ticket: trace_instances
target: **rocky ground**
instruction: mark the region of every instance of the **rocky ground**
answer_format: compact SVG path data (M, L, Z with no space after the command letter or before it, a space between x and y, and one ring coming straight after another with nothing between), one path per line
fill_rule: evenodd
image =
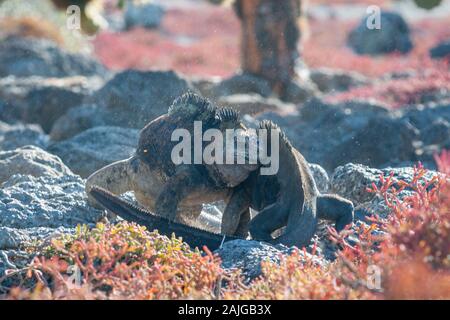
M96 170L112 162L130 156L136 147L139 130L149 121L166 112L173 99L189 90L200 93L221 105L229 105L241 111L247 124L252 127L261 119L270 119L280 125L293 143L311 163L320 190L334 192L352 200L356 207L356 225L367 223L367 216L373 214L390 215L384 200L367 191L367 187L380 183L379 176L393 174L393 179L411 181L413 174L413 165L420 161L429 169L429 177L437 174L433 155L450 147L450 81L438 90L422 92L420 99L397 109L383 103L361 98L343 101L330 99L329 93L348 92L357 87L372 85L381 79L348 71L318 68L311 70L310 83L314 89L306 95L293 95L289 102L273 97L266 81L245 75L236 75L225 79L184 76L173 71L140 71L128 69L116 72L109 70L95 59L86 55L69 53L50 41L12 37L0 43L0 278L7 269L19 268L31 260L33 254L23 249L28 245L47 241L57 235L73 233L78 224L92 225L106 218L105 214L87 204L83 180ZM225 268L241 268L248 279L260 274L259 262L265 259L276 261L280 254L289 252L293 249L256 242L233 241L225 244L218 252ZM318 245L313 258L324 265L333 259L336 248L328 239L326 229L323 225L314 242ZM209 205L204 208L204 215L220 218L220 207ZM384 78L394 81L399 77L414 80L413 72L401 75L389 73ZM401 39L406 51L410 49L410 44ZM413 191L405 189L400 196L407 196Z

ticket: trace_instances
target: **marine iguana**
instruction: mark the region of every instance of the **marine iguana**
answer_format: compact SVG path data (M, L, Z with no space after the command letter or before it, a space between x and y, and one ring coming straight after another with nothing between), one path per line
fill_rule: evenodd
M277 196L275 202L261 207L259 212L250 222L250 233L254 239L302 247L308 245L316 230L318 219L334 221L336 230L340 231L353 221L354 209L352 202L337 195L329 194L320 194L306 160L299 151L293 147L285 134L276 125L269 121L262 121L259 126L269 131L277 129L280 133L279 154L280 164L278 172L275 176L278 183L280 191ZM282 227L287 227L278 238L272 239L272 233ZM254 196L264 195L264 191L255 187ZM260 176L259 179L267 179L267 176Z
M251 172L246 180L234 188L223 216L222 231L227 228L234 229L239 223L241 228L245 230L245 223L249 221L241 218L251 207L261 212L249 222L252 237L257 240L262 240L273 243L282 243L286 245L306 246L313 236L319 218L336 221L336 229L340 230L353 221L353 206L351 202L335 195L320 195L307 163L303 157L290 143L287 138L278 127L269 121L263 121L259 127L269 131L277 130L281 133L279 137L280 169L276 175L270 176L261 175L258 170ZM177 223L170 219L155 216L148 211L138 208L117 197L101 188L92 185L87 189L91 196L107 209L117 214L125 219L145 225L151 229L159 229L161 233L169 235L174 232L188 243L195 246L204 245L213 248L222 242L224 236ZM287 226L282 235L274 239L270 234L283 226ZM239 237L225 237L225 240L234 239Z
M227 220L228 212L236 212L235 208L240 206L243 190L239 184L245 180L251 172L259 168L259 164L221 165L209 164L184 164L176 165L172 159L172 152L177 143L170 138L175 129L186 129L190 134L195 135L194 121L202 121L201 136L207 129L216 129L222 132L227 129L240 129L245 132L246 128L240 121L238 113L231 109L225 108L220 109L213 105L207 100L193 93L188 93L176 99L170 107L167 114L161 116L147 124L141 131L137 150L131 158L116 162L105 167L92 174L86 181L86 191L89 195L90 187L97 185L118 195L133 190L139 204L160 215L174 221L192 224L201 212L202 204L222 200L230 206L223 218ZM230 235L234 234L244 236L248 233L248 223L250 219L250 211L248 207L240 208L239 215L233 215L233 222L222 224L222 233ZM95 206L95 199L89 196L89 202Z

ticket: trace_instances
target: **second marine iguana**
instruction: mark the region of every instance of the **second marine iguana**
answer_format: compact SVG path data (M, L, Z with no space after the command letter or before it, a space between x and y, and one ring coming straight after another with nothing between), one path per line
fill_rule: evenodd
M351 202L336 195L320 195L307 163L303 156L292 146L283 132L270 121L263 121L260 125L260 129L279 130L279 153L280 165L277 174L270 176L261 175L258 171L253 171L249 176L239 187L241 191L238 200L227 206L231 216L239 212L244 208L251 207L260 211L249 223L252 238L270 243L301 247L307 246L315 233L318 219L323 219L335 221L337 231L342 230L345 226L353 221L353 206ZM213 250L219 247L223 241L239 239L240 237L217 234L175 222L163 217L157 216L146 210L133 205L109 192L97 186L92 186L89 191L90 195L102 206L125 219L146 226L149 230L158 229L161 233L169 236L174 233L192 246L206 246ZM272 238L273 231L285 226L283 233L276 238Z
M269 135L271 130L279 130L279 170L275 176L280 190L276 197L275 202L259 208L259 212L250 222L250 233L254 239L302 247L308 245L316 230L318 219L329 220L335 222L336 231L340 231L353 221L354 209L352 202L334 194L320 194L306 160L300 152L292 146L284 132L277 126L270 121L262 121L259 126L269 131ZM264 196L265 192L259 185L260 181L257 181L253 194L258 197ZM282 227L286 227L282 234L276 238L272 239L272 233ZM259 176L257 180L267 179L267 176Z

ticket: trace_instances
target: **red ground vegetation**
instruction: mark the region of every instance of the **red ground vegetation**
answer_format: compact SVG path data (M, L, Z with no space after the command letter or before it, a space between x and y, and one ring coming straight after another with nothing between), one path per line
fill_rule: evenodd
M450 96L450 71L430 69L424 72L420 71L415 75L407 78L390 80L382 83L361 87L355 88L343 93L339 93L328 97L329 102L340 102L355 99L374 99L392 108L398 108L406 105L429 102L434 97L441 95ZM446 67L450 68L450 65Z
M361 284L362 277L370 265L380 266L384 272L382 281L383 293L381 297L389 299L441 299L450 297L450 186L448 177L436 176L430 181L422 181L426 171L420 164L415 170L414 178L410 183L400 182L395 187L392 177L380 177L381 187L373 185L370 191L377 193L383 197L391 210L391 215L385 220L374 220L387 234L380 242L379 251L371 252L372 245L380 240L371 236L369 230L363 230L359 234L360 244L353 246L347 245L344 250L340 252L340 263L347 267L347 277L349 282L355 284ZM441 171L448 172L448 153L443 153L438 162ZM415 192L410 196L400 201L397 194L406 188L410 189Z
M236 18L229 8L218 7L212 6L207 12L194 10L187 10L175 9L168 12L159 30L148 30L140 28L120 33L105 32L98 35L94 43L96 53L104 64L113 69L135 68L140 69L172 69L188 75L209 75L226 76L232 74L239 66L239 24Z
M413 50L407 55L395 54L384 55L379 57L363 56L355 54L350 48L346 46L346 41L349 31L355 26L355 22L345 22L336 20L324 21L310 21L310 30L311 34L308 40L304 45L303 56L307 64L312 68L325 67L358 72L367 76L374 77L382 76L388 73L416 70L420 71L427 70L448 70L448 65L446 61L438 60L434 60L429 57L429 49L441 41L450 38L450 29L444 26L448 23L448 19L435 19L427 21L422 21L412 26L412 38L414 46Z
M15 299L175 299L179 298L270 299L450 299L450 183L448 173L450 169L450 152L445 152L435 159L442 174L427 181L425 177L426 170L420 165L415 168L414 177L411 182L394 182L392 176L379 178L381 182L368 190L382 196L392 212L385 221L374 214L371 225L363 224L353 230L345 230L339 234L330 228L330 237L341 246L336 261L326 266L320 266L301 256L299 250L288 256L282 256L280 264L266 262L262 264L263 274L249 284L243 284L238 272L225 272L220 266L220 259L204 248L205 252L193 251L176 238L169 239L147 231L133 224L123 223L114 226L99 224L96 229L79 228L78 235L54 240L28 268L9 272L7 277L19 276L18 285L4 298ZM81 272L81 285L73 286L69 265L75 265ZM398 194L406 188L414 191L411 196L400 200ZM357 241L349 242L350 233L357 237ZM372 281L373 271L378 273L378 280ZM383 233L374 234L375 228Z
M173 69L190 75L209 76L226 76L235 72L239 67L239 48L240 28L239 23L230 7L202 6L200 10L190 9L175 9L169 10L159 30L137 29L120 33L105 32L100 34L94 42L96 52L103 63L114 69L134 68L143 69ZM356 71L366 75L376 77L392 72L429 69L440 70L446 67L445 62L429 59L428 50L440 41L450 38L450 30L447 26L448 17L441 19L431 19L419 22L412 26L414 49L409 55L392 54L375 58L368 56L357 56L345 45L348 32L358 21L349 22L338 20L309 20L311 36L303 43L302 55L308 65L313 68L320 67Z

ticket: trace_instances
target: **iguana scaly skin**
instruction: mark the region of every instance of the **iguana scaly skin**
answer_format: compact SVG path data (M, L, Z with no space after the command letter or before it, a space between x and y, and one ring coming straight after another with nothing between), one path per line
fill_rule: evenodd
M243 189L238 186L253 171L257 169L260 165L232 165L225 167L202 164L185 164L175 165L172 159L172 151L178 142L171 140L171 136L175 129L186 129L194 137L194 121L201 121L202 127L202 134L209 129L217 129L223 131L227 129L237 129L246 130L235 111L226 108L220 109L211 104L208 100L192 93L188 93L176 99L170 107L167 114L161 116L147 124L141 131L137 151L131 158L116 162L99 170L88 177L86 184L86 190L89 196L90 187L96 185L110 191L114 194L119 195L128 191L133 191L140 205L159 215L174 221L193 224L201 212L202 204L222 200L231 205L224 217L233 222L222 224L222 233L230 235L234 234L245 236L248 232L248 222L250 218L249 207L239 208L239 212L232 208L240 207ZM95 199L89 197L90 204L96 205ZM226 175L221 174L226 171Z
M336 230L341 230L353 221L353 204L349 201L336 195L321 195L317 188L308 164L300 152L293 147L283 132L270 121L263 121L259 126L269 131L269 135L271 130L278 130L280 134L279 153L280 164L276 177L280 191L277 196L275 202L265 206L250 222L250 232L253 238L266 241L301 247L308 245L316 230L318 219L330 220L336 222ZM271 235L274 231L282 227L286 227L283 233L274 240ZM262 190L256 190L256 197L260 194Z
M235 217L242 217L242 212L248 211L249 206L261 212L249 222L251 235L253 239L266 241L270 243L301 247L308 245L316 230L318 219L325 219L335 221L338 232L353 221L353 206L351 202L335 195L320 195L307 163L301 154L292 146L282 131L270 121L263 121L259 128L268 130L269 137L271 130L279 130L279 154L280 164L278 172L272 176L261 175L259 171L253 171L246 180L234 188L234 192L228 200L228 204L225 210L222 224L237 226ZM90 188L90 195L107 209L117 214L123 218L147 226L150 230L157 229L163 234L170 235L174 233L182 238L191 245L198 246L205 245L213 249L222 242L223 236L177 223L162 217L157 217L149 212L134 206L108 192L94 186ZM283 233L277 238L272 237L272 232L286 226ZM226 237L225 240L236 239L238 237ZM236 220L241 224L244 219L240 218Z

